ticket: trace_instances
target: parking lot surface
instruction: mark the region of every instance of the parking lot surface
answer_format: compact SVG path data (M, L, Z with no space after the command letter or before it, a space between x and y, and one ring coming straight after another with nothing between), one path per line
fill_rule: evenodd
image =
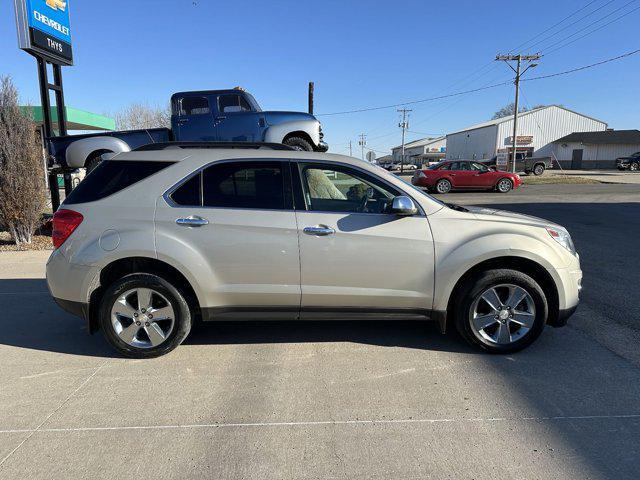
M527 350L507 357L479 354L453 335L440 336L435 325L414 322L218 323L197 327L185 344L169 355L155 360L130 360L116 357L99 335L87 336L80 321L57 308L47 292L43 274L47 252L0 254L0 478L256 478L477 478L589 478L636 479L640 470L640 360L638 356L640 308L634 298L640 279L637 240L640 236L640 186L625 185L526 186L510 195L453 193L439 198L461 204L485 204L548 218L569 227L581 256L585 277L582 304L566 329L549 329Z

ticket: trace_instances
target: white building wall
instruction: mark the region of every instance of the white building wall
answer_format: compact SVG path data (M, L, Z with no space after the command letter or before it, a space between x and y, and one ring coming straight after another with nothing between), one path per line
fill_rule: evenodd
M450 134L446 138L446 159L491 159L496 153L496 141L497 125L491 125L482 128Z
M576 142L570 143L554 144L553 152L563 168L570 168L573 154L573 150L583 149L582 167L586 169L595 168L615 168L615 160L619 157L627 156L640 151L640 144L584 144Z
M551 143L560 138L574 132L603 131L608 127L606 123L578 114L556 106L552 106L518 118L518 136L529 135L533 136L533 144L521 146L534 146L534 156L550 156L553 150ZM509 141L513 131L513 119L498 124L497 148L506 148L512 146Z
M405 147L405 156L408 161L412 156L421 155L428 153L432 148L436 148L440 151L440 148L446 148L447 143L446 138L442 138L441 140L435 141L428 144L414 147ZM402 152L401 148L392 148L392 153L394 161L400 161Z

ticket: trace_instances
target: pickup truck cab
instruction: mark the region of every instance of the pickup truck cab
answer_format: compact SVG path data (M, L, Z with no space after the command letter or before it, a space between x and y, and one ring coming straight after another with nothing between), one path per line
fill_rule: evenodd
M329 146L324 142L320 123L313 115L302 112L278 111L263 111L250 93L240 89L193 91L175 93L171 98L171 128L158 128L128 131L105 132L101 134L73 135L49 138L48 147L52 164L68 168L82 168L93 169L100 160L103 154L127 152L147 144L177 141L254 142L283 143L297 150L326 152Z
M521 173L530 174L532 173L537 176L543 174L545 170L552 168L552 161L551 157L530 157L518 152L516 155L516 172ZM480 162L489 167L497 168L497 157L495 156L489 160L481 160ZM511 165L511 159L509 158L509 165Z

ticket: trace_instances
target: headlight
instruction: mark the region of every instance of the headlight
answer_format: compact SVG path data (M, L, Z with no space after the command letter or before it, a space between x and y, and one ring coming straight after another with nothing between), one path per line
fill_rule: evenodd
M546 229L552 238L561 245L575 255L576 251L574 244L570 235L566 230L562 230L560 229L547 227Z

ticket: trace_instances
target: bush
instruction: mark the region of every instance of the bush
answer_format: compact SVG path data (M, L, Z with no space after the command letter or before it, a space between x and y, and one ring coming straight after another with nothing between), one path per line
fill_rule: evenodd
M31 243L33 234L39 224L46 201L42 152L32 119L20 110L18 103L18 93L10 77L0 77L0 223L7 228L16 244Z

